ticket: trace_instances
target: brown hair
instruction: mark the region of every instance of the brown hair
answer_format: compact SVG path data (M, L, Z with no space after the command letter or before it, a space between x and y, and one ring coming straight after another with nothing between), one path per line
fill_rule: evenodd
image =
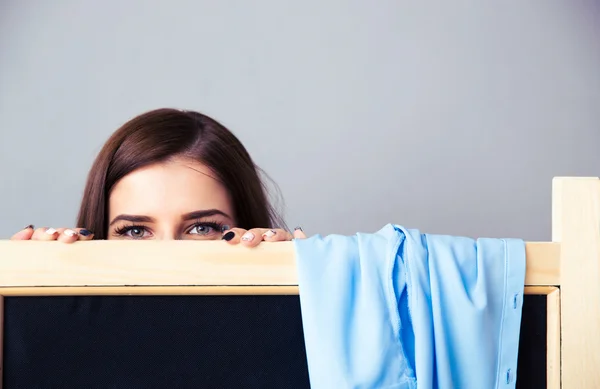
M260 169L256 166L245 148L235 135L215 120L198 112L163 108L144 113L130 120L121 127L109 138L96 158L89 173L77 220L77 226L91 230L95 234L94 239L106 239L108 227L108 199L112 189L119 180L134 170L178 156L191 158L207 166L227 189L230 195L237 227L247 229L259 227L266 228L283 227L283 223L269 202L266 188L259 175Z

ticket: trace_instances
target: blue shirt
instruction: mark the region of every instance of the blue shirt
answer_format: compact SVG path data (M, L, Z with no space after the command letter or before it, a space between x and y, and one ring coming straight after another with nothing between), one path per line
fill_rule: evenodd
M470 389L515 388L525 273L525 243L518 239L472 238L425 234L390 224L373 234L315 236L295 241L302 317L311 388L316 389L368 388L387 389L415 388L424 389L451 388Z

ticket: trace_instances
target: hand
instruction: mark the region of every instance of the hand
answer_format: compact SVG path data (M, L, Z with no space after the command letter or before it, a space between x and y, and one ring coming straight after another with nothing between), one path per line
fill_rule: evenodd
M72 243L79 240L84 241L91 240L93 237L93 233L83 228L40 228L34 229L34 226L30 225L15 234L9 239L14 240L27 240L50 241L60 241L66 243Z
M272 229L256 228L248 230L237 228L233 228L228 230L223 233L222 239L226 241L230 244L238 244L241 242L244 246L251 247L255 247L263 241L268 242L289 241L293 239L303 239L307 237L300 227L297 227L292 234L282 229Z

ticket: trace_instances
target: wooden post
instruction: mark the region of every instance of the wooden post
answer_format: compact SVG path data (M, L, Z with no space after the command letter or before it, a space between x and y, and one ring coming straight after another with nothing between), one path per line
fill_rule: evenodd
M552 240L561 244L560 274L561 362L561 385L563 389L575 389L600 388L600 180L596 177L573 178L569 177L557 177L553 179L552 197Z

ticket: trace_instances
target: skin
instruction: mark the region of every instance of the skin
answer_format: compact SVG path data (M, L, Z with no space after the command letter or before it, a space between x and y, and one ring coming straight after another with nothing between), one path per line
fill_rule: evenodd
M264 241L270 242L290 240L294 238L307 238L301 230L296 230L293 235L282 229L257 228L249 230L228 227L236 225L233 209L227 190L212 174L207 167L195 161L180 159L175 159L170 161L145 167L128 174L115 185L109 198L109 221L108 240L220 240L226 232L234 232L235 236L227 244L242 244L249 247L253 247ZM51 229L45 228L26 228L13 235L12 240L56 240L66 243L72 243L79 240L91 240L93 235L83 236L80 229L57 228Z

